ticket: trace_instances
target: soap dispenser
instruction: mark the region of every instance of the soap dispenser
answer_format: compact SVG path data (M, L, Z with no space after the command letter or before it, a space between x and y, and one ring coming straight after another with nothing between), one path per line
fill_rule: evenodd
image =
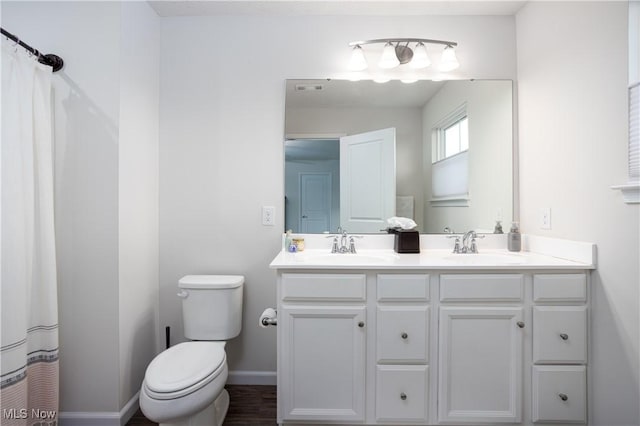
M521 235L519 229L518 222L513 222L509 233L508 234L508 250L513 252L517 252L521 251Z
M502 225L500 220L497 220L494 229L493 233L496 234L501 234L505 233L503 231Z

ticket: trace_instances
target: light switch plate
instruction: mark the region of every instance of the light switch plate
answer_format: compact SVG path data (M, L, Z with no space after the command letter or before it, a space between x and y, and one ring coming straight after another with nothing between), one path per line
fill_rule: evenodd
M275 223L275 207L273 206L263 206L262 209L262 225L269 226L273 226Z
M551 228L551 209L547 207L548 208L544 208L540 209L539 217L540 225L540 229L546 230L550 230Z

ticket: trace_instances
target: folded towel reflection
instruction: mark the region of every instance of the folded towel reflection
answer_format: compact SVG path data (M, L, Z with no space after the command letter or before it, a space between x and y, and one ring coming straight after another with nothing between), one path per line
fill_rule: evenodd
M413 220L409 218L404 217L400 217L394 216L395 217L388 218L387 221L389 228L393 228L407 230L413 229L417 227L417 223Z

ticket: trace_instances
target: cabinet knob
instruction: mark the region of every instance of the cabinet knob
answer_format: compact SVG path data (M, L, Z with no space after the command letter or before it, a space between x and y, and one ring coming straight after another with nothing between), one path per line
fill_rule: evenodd
M403 400L403 401L407 399L407 395L403 392L400 395L400 399Z
M567 401L568 400L568 396L565 394L562 393L558 394L559 398L563 401Z
M401 334L401 338L406 340L408 338L408 334L406 332L402 332Z
M563 333L562 333L559 335L561 339L566 341L567 339L568 341L569 336L567 334Z
M363 328L365 324L363 321L359 321L361 322L358 322L358 327Z
M523 328L525 327L525 323L523 321L519 321L516 323L519 328Z

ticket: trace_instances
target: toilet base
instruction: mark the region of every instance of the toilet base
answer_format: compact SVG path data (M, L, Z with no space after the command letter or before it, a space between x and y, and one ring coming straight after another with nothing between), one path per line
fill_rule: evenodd
M208 406L204 409L192 416L173 423L160 423L159 426L222 426L228 410L230 398L226 389L223 389L219 396Z

